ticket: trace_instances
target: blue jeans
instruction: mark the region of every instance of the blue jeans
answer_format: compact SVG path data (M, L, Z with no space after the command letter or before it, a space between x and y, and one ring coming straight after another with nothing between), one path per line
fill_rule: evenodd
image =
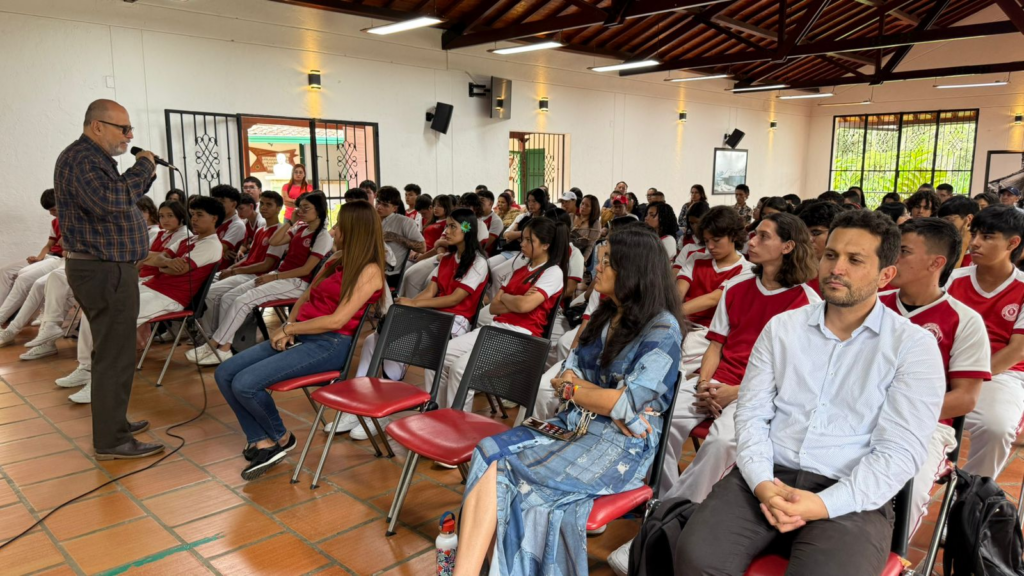
M222 394L234 412L250 444L267 439L279 441L287 432L272 397L265 389L279 381L317 373L342 369L352 343L352 337L331 332L323 334L297 336L296 341L303 344L281 352L273 349L269 341L265 341L234 356L219 366L215 373L215 379Z

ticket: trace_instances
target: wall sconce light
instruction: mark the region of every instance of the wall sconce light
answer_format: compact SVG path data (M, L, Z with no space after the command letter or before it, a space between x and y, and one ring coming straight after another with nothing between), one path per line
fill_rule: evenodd
M495 104L495 108L500 111L503 110L505 102L504 103L504 98L497 98Z
M685 123L687 120L687 111L683 110L685 111L680 111L678 115L678 121L681 123Z
M321 90L321 77L320 70L310 70L308 74L308 85L311 90Z
M775 120L771 120L769 126L769 130L773 130L777 129L779 123Z
M549 112L549 100L546 96L539 99L539 111L543 113Z
M1024 113L1020 112L1016 112L1014 118L1014 123L1015 125L1019 125L1024 124Z

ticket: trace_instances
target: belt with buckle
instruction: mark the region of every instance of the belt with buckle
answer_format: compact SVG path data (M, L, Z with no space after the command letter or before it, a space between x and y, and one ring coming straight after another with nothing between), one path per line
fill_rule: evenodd
M69 252L67 256L68 259L98 261L102 259L94 255L89 253L79 252Z

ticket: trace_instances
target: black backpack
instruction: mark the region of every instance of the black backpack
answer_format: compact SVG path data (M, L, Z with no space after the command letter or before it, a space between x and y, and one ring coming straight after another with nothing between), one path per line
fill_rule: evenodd
M631 545L628 566L628 576L662 576L674 573L674 553L676 545L686 524L699 505L688 500L679 498L663 502L642 525L640 532Z
M1024 540L1018 522L1017 510L993 478L976 476L957 469L956 499L950 509L944 553L943 572L946 576L1014 576L1024 575L1024 563L1021 558L1024 553Z

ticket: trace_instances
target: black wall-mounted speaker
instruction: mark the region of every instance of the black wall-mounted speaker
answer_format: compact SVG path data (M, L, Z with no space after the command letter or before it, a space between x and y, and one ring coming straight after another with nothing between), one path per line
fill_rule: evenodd
M428 113L427 118L431 123L431 129L441 133L446 134L450 126L453 112L453 106L449 104L438 102L436 106L433 114Z
M745 135L745 133L738 129L734 129L731 133L726 135L724 143L729 147L735 149L738 145Z

